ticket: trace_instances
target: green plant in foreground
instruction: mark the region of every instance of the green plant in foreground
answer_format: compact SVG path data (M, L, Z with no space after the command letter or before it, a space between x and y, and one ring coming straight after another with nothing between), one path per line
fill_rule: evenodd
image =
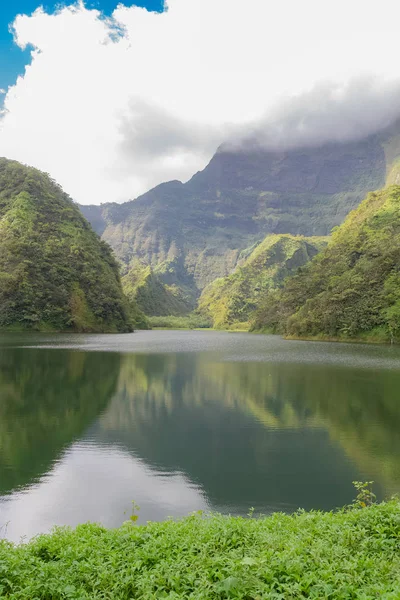
M372 486L374 482L372 481L365 482L353 481L353 484L358 493L354 501L354 505L364 508L376 502L376 496L372 490Z
M381 504L372 504L360 510L355 506L335 512L299 511L292 515L277 513L265 518L230 517L217 514L196 513L177 521L153 522L133 527L129 521L118 529L110 530L95 524L80 525L74 530L66 528L56 529L52 534L39 536L27 544L15 545L5 541L0 541L0 597L10 600L98 600L102 599L135 600L181 599L206 600L304 599L365 600L374 599L397 600L400 596L400 504L397 499Z
M130 521L133 523L135 523L137 522L139 517L138 514L137 514L140 509L140 506L134 501L132 501L132 513L130 517Z

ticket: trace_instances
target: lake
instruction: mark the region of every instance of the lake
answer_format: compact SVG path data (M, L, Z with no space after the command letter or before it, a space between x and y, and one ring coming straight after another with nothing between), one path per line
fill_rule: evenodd
M255 514L304 509L331 509L351 502L355 495L352 480L372 480L379 499L400 492L400 347L289 341L273 336L204 331L148 331L122 335L70 335L20 334L0 335L0 536L17 541L51 529L55 525L73 525L90 520L117 527L132 514L132 501L139 505L139 522L176 517L201 509L246 515L253 506Z

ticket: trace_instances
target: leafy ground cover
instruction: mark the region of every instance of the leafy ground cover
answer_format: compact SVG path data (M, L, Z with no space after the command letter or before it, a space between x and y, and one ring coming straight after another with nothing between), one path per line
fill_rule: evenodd
M362 499L356 507L328 513L299 511L293 515L275 514L265 518L246 518L196 513L179 521L169 521L138 526L128 523L115 530L108 530L96 524L81 525L74 530L58 529L51 534L38 537L26 545L13 545L5 541L0 542L0 597L14 600L113 599L235 599L357 599L364 600L376 598L394 600L400 598L400 503L396 500L363 508Z

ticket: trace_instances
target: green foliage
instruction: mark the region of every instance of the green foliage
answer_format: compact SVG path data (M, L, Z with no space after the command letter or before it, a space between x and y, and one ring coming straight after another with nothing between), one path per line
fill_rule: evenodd
M211 321L204 316L194 313L188 315L179 317L175 316L156 316L150 317L149 321L152 327L156 328L179 329L202 329L211 327Z
M399 339L400 321L400 187L393 186L370 194L360 207L351 213L342 226L335 231L329 244L311 263L299 270L298 274L287 280L282 291L266 295L255 318L254 329L268 328L295 337L314 337L323 336L336 339L354 339L384 341L395 341Z
M334 598L338 600L377 598L396 599L400 593L400 555L398 549L400 533L400 505L394 500L387 503L333 513L299 511L291 516L277 513L267 518L226 517L219 515L204 515L201 511L177 522L169 521L132 527L130 522L116 530L108 530L98 525L82 525L73 530L59 529L50 535L40 536L27 544L16 546L4 541L0 543L0 596L12 600L46 600L118 598L118 600L167 598L224 600L229 599L309 599Z
M132 501L132 512L129 518L129 519L134 525L138 520L139 518L138 513L140 509L140 506L134 501Z
M162 316L171 315L176 316L187 314L193 307L194 303L191 292L185 292L183 288L173 283L169 285L162 280L162 275L165 275L165 265L160 265L155 273L150 265L146 265L138 260L134 260L130 266L128 271L122 278L123 290L129 301L136 303L142 312L149 316Z
M130 323L133 329L143 330L147 330L151 329L151 326L149 320L143 312L139 307L137 302L132 298L127 297L127 301L130 321Z
M242 329L249 328L251 318L263 297L271 291L281 286L285 278L296 272L298 268L306 264L326 243L325 238L312 238L296 237L289 235L270 235L247 251L243 251L240 256L242 260L234 273L224 278L217 279L204 290L199 300L198 312L211 320L215 328L228 328L242 324Z
M127 304L122 292L117 264L108 245L99 239L70 198L46 174L13 161L0 158L0 329L23 330L28 329L50 331L127 331L131 329Z
M363 482L358 481L354 481L353 484L358 493L356 498L354 501L355 506L357 506L361 508L365 508L370 505L375 503L376 499L376 495L373 493L372 489L373 481Z

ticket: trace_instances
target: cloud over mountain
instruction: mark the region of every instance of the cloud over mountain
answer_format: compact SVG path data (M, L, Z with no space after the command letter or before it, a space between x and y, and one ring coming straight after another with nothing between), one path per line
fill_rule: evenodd
M265 147L287 147L362 136L388 124L396 116L400 104L397 50L397 28L400 6L393 0L382 0L378 5L371 0L334 1L302 0L169 0L164 13L151 13L142 8L119 5L109 20L98 11L85 9L83 2L48 14L39 8L32 16L19 15L14 22L15 40L22 47L33 45L32 62L6 95L4 115L0 115L0 154L32 164L52 174L79 202L123 201L166 179L187 178L195 171L204 167L218 145L225 140L242 140L252 131Z
M257 144L268 150L285 150L304 147L317 147L328 142L344 142L362 139L388 127L400 117L400 80L385 81L373 76L353 79L343 85L327 82L318 84L310 90L300 95L284 99L261 118L253 123L234 129L223 146L235 150Z

